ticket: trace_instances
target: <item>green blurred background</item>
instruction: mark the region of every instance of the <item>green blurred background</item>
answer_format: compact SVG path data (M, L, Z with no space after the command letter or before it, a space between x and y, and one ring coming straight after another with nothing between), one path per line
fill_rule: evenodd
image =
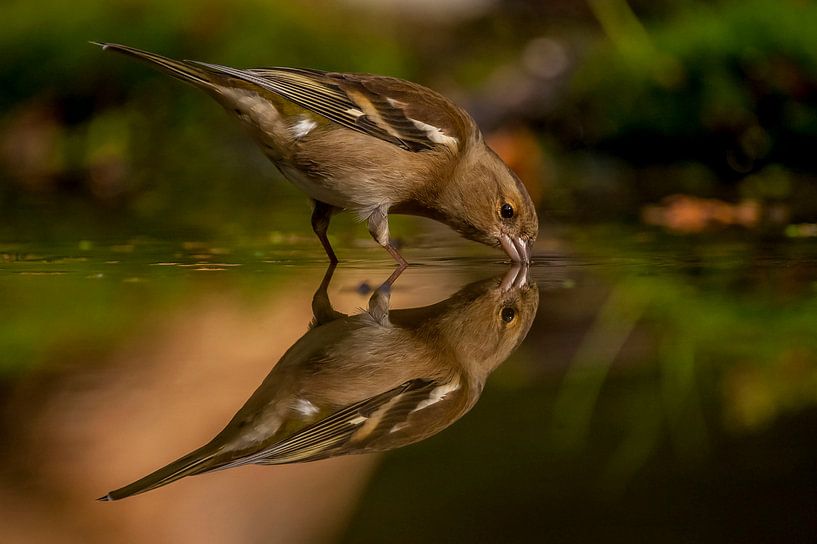
M817 217L815 167L810 158L817 139L817 6L807 1L750 0L730 2L607 0L536 2L519 1L399 2L364 0L335 3L256 1L226 2L77 1L69 4L47 0L40 2L5 1L1 9L5 25L0 37L0 230L3 239L92 234L101 230L152 233L187 231L209 236L252 236L275 230L302 229L305 204L294 210L274 204L292 191L233 122L208 98L129 59L104 54L87 40L116 41L171 55L239 66L281 65L389 74L421 82L450 95L472 111L499 151L525 179L545 216L559 222L640 221L644 205L678 194L717 200L675 200L649 215L649 221L684 231L700 231L713 224L785 232L787 225L811 222Z

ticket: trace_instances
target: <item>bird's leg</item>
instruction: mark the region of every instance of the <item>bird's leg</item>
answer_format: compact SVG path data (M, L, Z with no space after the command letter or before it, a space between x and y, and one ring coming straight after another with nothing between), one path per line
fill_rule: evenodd
M313 295L312 303L313 319L310 324L310 328L317 327L347 315L334 310L330 301L327 290L337 264L333 262L328 266L322 281L318 288Z
M320 201L316 200L311 219L312 229L318 237L331 263L337 263L338 260L332 248L327 236L327 232L332 213L337 210L335 207Z
M374 210L368 219L368 228L370 233L376 242L386 249L395 260L401 270L407 267L408 263L400 254L391 242L389 238L389 230L387 209L380 207Z

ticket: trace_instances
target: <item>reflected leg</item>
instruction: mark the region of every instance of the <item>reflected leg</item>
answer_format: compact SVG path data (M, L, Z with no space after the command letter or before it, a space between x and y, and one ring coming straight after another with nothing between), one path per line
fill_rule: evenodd
M386 249L395 260L401 270L407 267L408 263L400 254L391 242L389 238L389 231L387 210L383 208L376 208L368 218L368 225L369 231L376 242Z
M318 237L331 263L337 263L338 260L332 248L327 236L327 232L331 217L331 215L338 209L321 201L315 201L315 206L312 213L311 222L313 230Z
M383 325L387 325L389 313L391 288L393 284L406 268L405 266L398 266L392 273L387 280L382 283L375 291L370 298L369 303L369 312L373 318Z
M333 309L329 298L327 290L332 278L336 265L334 262L329 264L322 281L318 288L313 295L312 304L313 319L310 324L310 328L322 325L342 317L346 317L346 315Z

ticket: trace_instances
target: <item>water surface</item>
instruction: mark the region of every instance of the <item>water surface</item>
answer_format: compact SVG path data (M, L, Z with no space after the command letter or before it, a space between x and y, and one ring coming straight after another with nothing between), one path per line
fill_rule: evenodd
M3 374L3 465L0 510L11 541L90 542L124 539L132 541L417 542L644 540L688 542L807 541L817 530L816 426L817 422L817 249L805 242L772 242L723 236L715 240L666 238L653 232L569 230L555 242L542 242L525 279L536 288L538 302L522 344L501 353L475 399L422 441L383 452L276 466L242 466L191 477L116 503L96 503L95 498L146 474L210 441L232 420L288 349L309 333L314 314L313 298L327 267L309 240L279 244L137 239L108 241L80 240L57 244L5 244L0 247L0 292L5 306L0 335L0 368ZM465 347L484 343L480 320L502 317L503 304L481 311L476 297L460 309L451 303L471 284L499 290L510 266L491 252L470 255L457 246L406 249L412 265L388 290L388 311L426 323L447 318ZM325 290L333 311L350 316L363 315L393 267L375 249L350 249ZM359 361L382 347L383 339L356 346ZM488 358L483 351L460 357L475 364ZM393 350L384 355L393 369L402 352ZM419 347L411 344L401 355L409 362ZM406 308L438 308L421 316Z

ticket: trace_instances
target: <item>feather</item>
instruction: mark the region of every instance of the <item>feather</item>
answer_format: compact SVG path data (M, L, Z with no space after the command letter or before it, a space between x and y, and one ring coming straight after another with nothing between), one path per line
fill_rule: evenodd
M372 90L372 81L379 80L374 86L384 90L391 89L403 97L412 91L417 92L416 86L404 81L386 77L361 74L342 74L290 68L273 68L244 70L213 64L194 61L187 61L213 73L246 81L278 95L341 126L376 137L413 152L438 148L441 144L457 149L460 139L451 133L458 132L452 127L441 127L440 120L448 117L437 114L425 115L417 108L412 114L424 119L409 118L407 103ZM426 110L436 107L450 113L460 110L441 96L427 89L422 89L426 95ZM466 114L460 112L457 116L464 126L468 124Z
M367 438L372 431L385 432L410 414L419 401L413 400L418 396L423 398L438 384L433 380L415 379L374 397L348 406L284 439L258 452L218 467L219 470L249 464L283 464L304 461L312 461L331 456L340 446L344 446L357 439ZM359 437L355 435L365 430L367 437Z

